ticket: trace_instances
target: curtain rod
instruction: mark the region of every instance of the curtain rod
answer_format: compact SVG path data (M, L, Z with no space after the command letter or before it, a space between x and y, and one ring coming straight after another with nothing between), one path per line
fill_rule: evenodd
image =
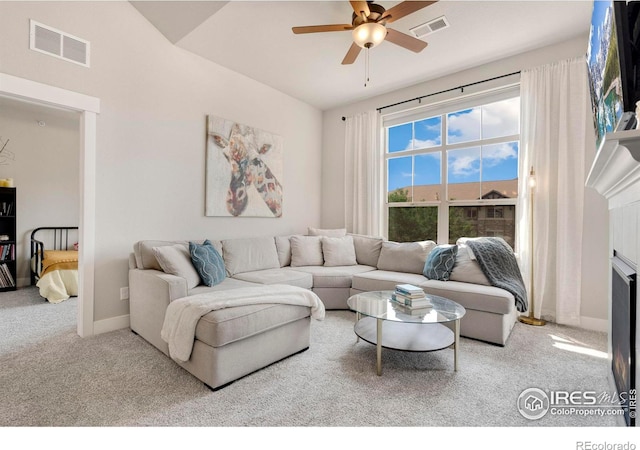
M402 104L414 101L420 101L424 98L448 92L454 91L459 89L464 93L464 88L487 82L511 76L522 73L521 71L517 71L511 73L475 82L448 89L407 100L376 108L379 113L384 109L385 109Z

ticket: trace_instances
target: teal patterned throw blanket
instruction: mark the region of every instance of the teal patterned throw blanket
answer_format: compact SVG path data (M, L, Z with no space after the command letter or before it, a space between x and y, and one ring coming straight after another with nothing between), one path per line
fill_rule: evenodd
M483 272L489 281L493 286L501 288L511 293L515 298L516 307L519 312L524 312L528 309L527 294L523 279L514 254L511 248L502 238L492 237L485 237L471 240L465 242L472 250Z

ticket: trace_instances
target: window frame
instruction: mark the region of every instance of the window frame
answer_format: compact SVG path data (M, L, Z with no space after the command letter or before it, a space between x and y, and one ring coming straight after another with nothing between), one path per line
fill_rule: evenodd
M521 192L521 180L518 172L518 196L513 198L498 199L448 200L448 151L465 148L486 146L511 142L518 142L518 167L521 155L521 126L522 116L520 115L519 133L497 138L483 139L451 144L447 142L447 129L448 125L447 114L521 96L519 81L500 88L460 97L409 110L390 113L382 116L381 126L382 144L382 175L381 180L383 184L382 195L383 216L382 231L383 235L388 238L389 228L389 208L434 206L438 207L437 244L447 244L449 240L449 209L453 206L493 206L512 205L516 208ZM441 153L440 187L437 193L439 200L415 201L411 191L411 201L389 203L388 198L388 160L397 158L427 154L430 153ZM389 129L395 126L441 116L440 146L399 151L388 153ZM414 173L414 163L412 162L411 188L413 189ZM516 220L515 236L518 232L518 225ZM482 171L479 178L482 182Z

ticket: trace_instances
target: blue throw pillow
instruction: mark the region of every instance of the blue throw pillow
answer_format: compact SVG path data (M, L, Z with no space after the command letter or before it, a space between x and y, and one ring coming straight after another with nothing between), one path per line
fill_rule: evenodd
M424 267L423 274L427 278L435 280L448 281L455 264L458 247L457 245L438 245L429 253Z
M208 286L213 286L222 282L226 277L226 269L224 264L224 260L209 240L205 240L203 244L198 244L193 242L189 242L189 251L193 265L200 277L203 283Z

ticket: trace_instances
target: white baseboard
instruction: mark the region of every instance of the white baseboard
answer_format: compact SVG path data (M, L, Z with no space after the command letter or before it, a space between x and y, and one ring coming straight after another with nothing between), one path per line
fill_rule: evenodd
M608 320L589 317L581 316L580 321L580 327L585 329L602 332L608 332Z
M130 319L128 314L124 315L102 320L96 321L94 323L94 333L95 335L118 330L121 329L130 327Z

